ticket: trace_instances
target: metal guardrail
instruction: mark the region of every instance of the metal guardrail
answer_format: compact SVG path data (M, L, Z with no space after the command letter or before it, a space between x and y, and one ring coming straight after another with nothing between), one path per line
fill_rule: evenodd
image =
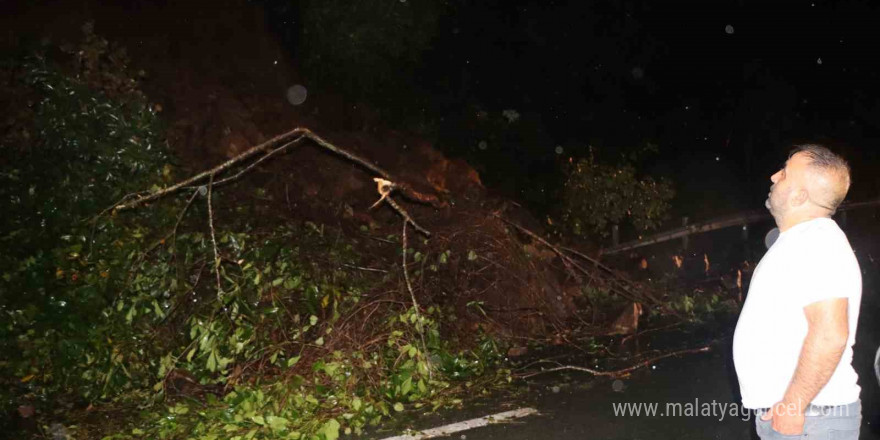
M709 221L687 225L650 236L642 239L614 245L601 251L602 255L608 255L680 238L684 239L691 235L736 226L746 227L750 224L771 219L771 215L765 211L751 211L717 218ZM838 208L838 212L844 213L849 210L875 206L880 206L880 199L868 201L844 203Z

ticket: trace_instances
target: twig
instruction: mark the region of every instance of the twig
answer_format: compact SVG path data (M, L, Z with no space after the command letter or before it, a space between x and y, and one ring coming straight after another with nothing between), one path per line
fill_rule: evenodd
M571 248L560 246L560 249L564 250L584 259L595 265L597 267L604 270L612 275L617 276L616 272L612 269L603 264L597 260L583 253Z
M399 189L399 186L393 182L386 179L378 178L373 178L377 183L377 190L380 195L380 199L371 206L370 209L374 208L383 201L387 202L395 211L404 218L404 223L411 223L415 229L428 237L431 236L430 232L423 228L414 221L409 214L392 199L390 195L394 190Z
M612 269L593 258L572 248L560 246L560 249L564 250L584 259L592 263L597 267L605 271L616 279L630 288L634 288L634 283L626 278L622 277ZM655 301L660 302L649 292L645 290L645 294Z
M260 153L275 149L256 162L259 162L291 145L299 143L302 138L308 138L320 146L362 166L373 173L391 181L390 173L358 156L334 145L305 128L297 128L277 136L242 153L211 169L207 170L164 189L150 193L140 193L129 196L138 197L130 202L124 203L124 199L101 213L111 210L120 211L134 208L176 192L185 187L189 187L208 178L213 178ZM437 208L447 205L435 196L418 192L407 185L398 183L396 187L405 197L418 202L430 204ZM253 168L251 165L231 178L221 180L224 182L234 179ZM280 144L286 144L279 147L275 147Z
M214 183L215 186L222 185L240 177L267 159L291 146L298 144L304 139L302 138L298 138L279 147L267 153L263 156L234 175L220 180Z
M548 247L561 258L563 262L568 268L572 267L576 268L581 272L593 279L594 275L581 266L558 248L528 229L514 223L501 217L497 213L495 215L498 219L516 228L533 239ZM626 298L635 302L641 302L645 300L636 293L631 291L624 286L618 286L615 292ZM662 303L651 296L646 296L646 298L652 301L656 305L662 305ZM612 286L616 280L612 279ZM577 275L574 276L579 279ZM574 272L570 270L568 272Z
M358 266L345 263L342 263L341 266L350 268L358 270L374 272L387 273L388 271L389 270L375 268L365 267Z
M407 244L407 222L404 220L402 230L402 255L402 267L407 288L410 294L417 320L417 329L422 345L422 352L428 368L429 378L432 378L433 373L432 371L430 358L428 354L426 343L424 337L424 324L419 310L419 306L410 281L407 267L406 266ZM385 200L390 202L391 198L386 198Z
M682 324L682 322L675 322L675 323L659 327L652 328L644 330L645 331L638 332L628 335L621 339L621 345L627 341L632 338L642 336L648 333L658 331L665 330L671 328L676 327Z
M112 209L119 211L135 208L140 205L160 198L173 193L184 187L190 186L209 177L212 178L237 164L286 140L302 136L305 129L299 128L277 136L242 153L211 169L202 172L167 188L144 195L129 203L116 204Z
M663 359L679 355L706 352L711 351L711 346L704 346L699 348L680 350L657 356L622 369L609 371L604 371L573 365L563 365L550 369L514 376L518 378L524 379L547 373L569 370L579 371L589 373L596 376L603 376L618 377L649 365Z
M179 215L173 228L170 234L166 236L165 241L169 238L173 238L176 243L176 233L181 222L185 214L192 203L201 190L197 189L192 193L186 204Z
M215 231L213 223L212 195L212 191L214 175L212 174L209 181L207 191L207 203L210 229L214 255L214 268L216 273L217 295L221 295L221 282L219 269L221 260L220 261L215 235Z

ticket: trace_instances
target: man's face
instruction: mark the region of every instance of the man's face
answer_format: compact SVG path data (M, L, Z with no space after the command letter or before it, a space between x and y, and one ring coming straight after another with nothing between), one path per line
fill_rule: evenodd
M783 168L771 176L772 185L765 204L768 210L776 217L783 215L792 207L791 203L793 194L797 191L802 191L805 185L803 185L807 167L809 163L809 158L802 153L797 153L788 160Z

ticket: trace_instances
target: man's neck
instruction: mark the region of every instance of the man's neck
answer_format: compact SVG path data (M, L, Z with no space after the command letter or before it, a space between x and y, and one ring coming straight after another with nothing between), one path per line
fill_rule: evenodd
M779 219L775 219L780 232L784 232L789 229L799 224L819 218L830 218L830 215L824 215L813 213L803 213L805 214L793 215L786 218Z

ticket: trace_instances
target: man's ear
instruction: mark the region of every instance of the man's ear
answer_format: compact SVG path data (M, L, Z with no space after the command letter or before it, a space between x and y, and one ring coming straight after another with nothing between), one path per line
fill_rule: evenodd
M790 199L792 206L801 206L809 200L809 196L807 190L803 188L800 188L793 192Z

